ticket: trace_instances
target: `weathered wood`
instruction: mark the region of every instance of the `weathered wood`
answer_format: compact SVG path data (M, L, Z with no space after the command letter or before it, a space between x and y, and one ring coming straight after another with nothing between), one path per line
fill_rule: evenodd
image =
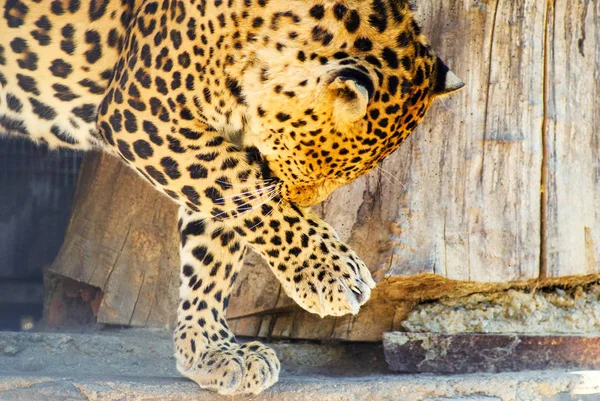
M598 272L600 267L600 41L600 2L587 0L579 2L558 1L549 3L546 108L546 163L547 173L545 185L547 196L545 200L546 228L546 244L543 256L545 260L544 273L550 277Z
M161 326L172 322L176 308L179 264L176 222L177 208L174 204L136 176L134 172L117 160L107 155L90 154L86 156L81 173L71 219L64 244L51 268L51 272L100 288L105 294L98 315L98 321L102 323Z
M235 287L232 296L227 313L229 318L243 317L294 305L293 301L285 296L277 279L271 272L267 265L263 262L260 256L251 251L247 251L245 257L245 266L240 273Z
M380 341L383 332L400 329L400 320L404 319L412 308L413 302L389 302L381 297L376 291L374 298L366 304L358 315L354 316L332 317L322 318L295 307L288 311L282 311L278 313L254 315L240 318L229 319L230 326L237 335L283 338L310 339L314 340L321 339L341 339L353 341Z
M383 167L402 177L409 192L400 198L397 221L399 232L389 275L404 275L419 272L440 274L452 279L497 282L534 278L538 276L540 236L540 195L542 104L543 38L545 19L545 3L532 0L509 2L499 0L475 3L468 1L427 2L419 4L421 18L436 50L468 85L460 93L438 103L415 134Z

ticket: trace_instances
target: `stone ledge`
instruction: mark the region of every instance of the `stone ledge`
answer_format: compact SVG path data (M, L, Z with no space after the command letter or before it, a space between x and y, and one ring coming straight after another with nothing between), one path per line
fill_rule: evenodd
M0 401L117 401L193 401L242 400L251 399L257 401L374 401L378 400L415 401L583 401L600 400L600 390L598 376L555 371L502 374L477 374L448 376L430 375L394 375L381 370L383 358L381 347L376 345L323 345L278 343L272 344L282 359L285 369L282 373L280 382L259 397L223 397L201 390L193 383L177 376L173 365L171 340L169 334L134 330L109 333L81 334L50 334L0 333Z

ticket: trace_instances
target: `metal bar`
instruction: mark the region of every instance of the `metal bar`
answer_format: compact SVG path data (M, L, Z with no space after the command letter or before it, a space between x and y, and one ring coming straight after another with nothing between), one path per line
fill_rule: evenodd
M600 369L600 337L579 335L516 335L494 334L453 334L415 333L394 332L384 334L383 338L385 355L389 368L393 371L405 373L456 373L501 372L548 369Z

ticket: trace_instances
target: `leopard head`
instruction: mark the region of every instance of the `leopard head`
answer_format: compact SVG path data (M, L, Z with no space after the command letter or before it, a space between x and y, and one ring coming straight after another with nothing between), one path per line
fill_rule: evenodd
M436 98L459 90L465 84L453 74L430 47L415 20L411 4L404 0L292 0L284 2L273 2L269 11L271 16L258 31L251 62L244 72L243 79L248 107L246 144L259 149L273 174L282 181L282 197L304 207L320 202L335 189L352 181L371 170L402 143L422 119Z

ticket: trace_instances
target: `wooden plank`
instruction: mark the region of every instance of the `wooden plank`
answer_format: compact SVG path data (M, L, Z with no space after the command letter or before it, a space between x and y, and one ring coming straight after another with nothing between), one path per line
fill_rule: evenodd
M156 297L160 297L159 302L165 304L170 303L171 307L164 319L168 322L174 320L177 305L178 270L179 260L170 260L169 252L165 253L161 247L156 245L154 233L149 227L137 227L133 224L124 244L123 252L119 256L113 268L105 286L106 294L98 315L98 322L124 324L134 326L146 326L152 312ZM176 273L163 282L158 282L159 272L164 266L170 266L170 269L163 269ZM161 229L154 226L153 230ZM166 234L165 229L160 230ZM163 290L168 287L168 291Z
M296 307L291 310L272 314L263 314L229 319L230 328L238 335L247 336L256 336L270 338L319 339L340 339L352 341L381 341L382 333L400 328L400 322L405 319L414 304L413 302L389 302L379 293L375 292L374 297L364 306L359 314L355 316L351 315L340 317L329 317L322 319L318 316L311 314Z
M533 0L473 2L458 1L419 3L419 13L435 49L467 84L461 92L437 103L423 124L401 149L384 163L384 167L405 182L410 191L399 199L397 222L399 228L389 276L410 275L419 272L440 274L451 279L496 282L534 278L538 276L540 237L540 193L541 155L543 46L545 15L545 3Z
M579 2L551 2L553 6L549 15L548 36L547 137L546 223L547 231L547 241L544 254L546 264L545 271L548 277L594 273L600 271L600 52L600 0L587 0Z
M244 263L244 267L240 272L236 283L234 289L227 313L228 318L236 318L260 313L278 308L278 302L282 307L294 304L291 300L287 301L287 305L282 305L283 299L282 290L279 282L259 255L250 250L246 251Z
M259 336L260 330L262 326L263 316L253 316L251 317L245 317L232 319L228 319L228 324L230 328L235 334L239 336L243 336L254 337ZM268 333L264 335L268 337Z

